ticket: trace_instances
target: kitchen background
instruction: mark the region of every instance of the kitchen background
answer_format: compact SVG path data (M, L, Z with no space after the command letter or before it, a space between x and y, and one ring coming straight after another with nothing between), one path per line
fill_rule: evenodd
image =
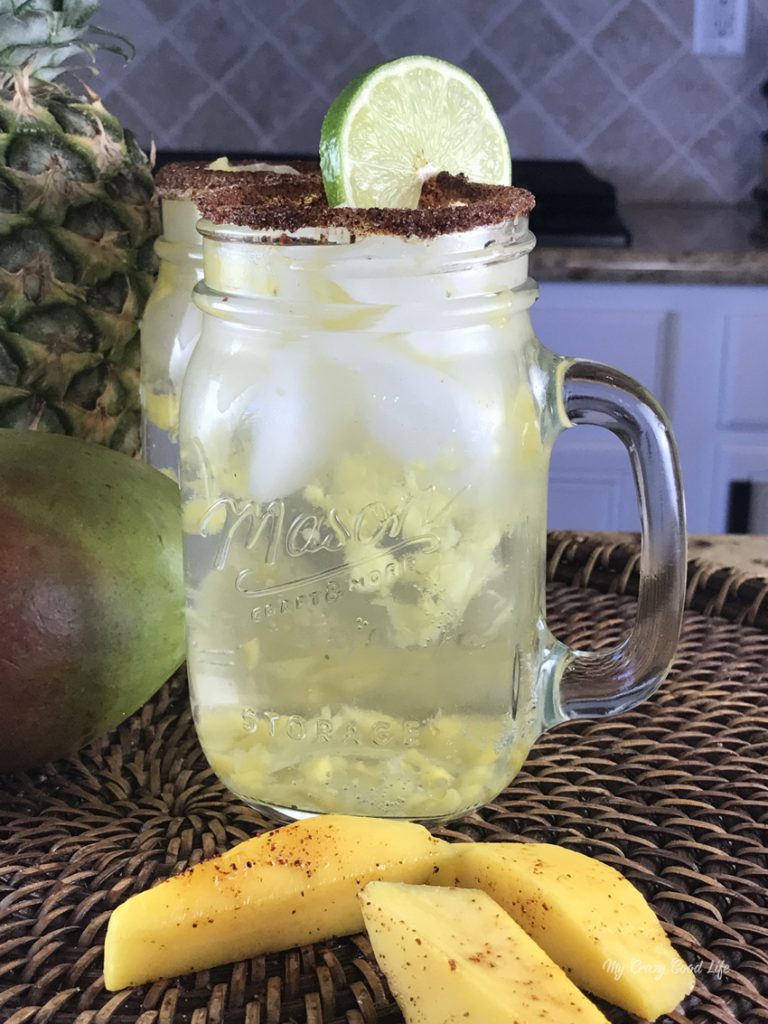
M748 199L761 171L760 134L768 125L768 109L758 90L768 73L768 0L750 0L747 49L743 56L698 57L692 54L693 0L292 0L103 0L101 22L132 39L138 54L126 69L113 55L100 56L101 77L94 83L107 106L148 145L152 138L159 149L280 152L315 152L322 118L331 100L351 77L375 63L403 54L426 52L462 65L484 85L507 128L514 158L578 158L617 187L620 201L740 202Z
M532 224L540 244L533 270L542 290L532 314L534 327L550 349L609 362L637 378L658 398L670 418L680 449L690 530L694 533L745 532L768 534L768 420L764 383L768 375L768 247L758 250L752 233L760 218L751 193L762 177L761 135L768 127L768 106L759 89L768 76L768 0L749 0L745 52L736 56L697 56L693 52L694 0L102 0L102 23L134 40L138 54L126 68L118 58L104 53L96 85L106 104L148 146L152 140L160 152L316 153L321 120L332 99L353 76L378 62L408 53L432 53L465 67L484 85L505 124L522 181L527 171L523 160L579 160L617 189L621 216L632 231L633 248L590 263L571 247L585 222L582 245L608 244L597 208L566 193L566 231L560 221L547 239L543 217L552 220L562 196L547 194L540 169L527 181L541 202ZM582 529L635 530L638 526L636 492L625 451L612 434L589 427L567 432L555 445L550 477L549 526Z

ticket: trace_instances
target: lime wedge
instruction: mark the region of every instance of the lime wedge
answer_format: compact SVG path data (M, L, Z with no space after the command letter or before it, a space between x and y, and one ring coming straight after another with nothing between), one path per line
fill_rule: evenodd
M350 82L332 103L323 121L320 142L320 161L328 202L333 206L396 208L417 208L423 181L442 170L465 174L471 181L510 185L511 163L506 133L485 91L468 73L450 63L427 56L407 56L377 66Z

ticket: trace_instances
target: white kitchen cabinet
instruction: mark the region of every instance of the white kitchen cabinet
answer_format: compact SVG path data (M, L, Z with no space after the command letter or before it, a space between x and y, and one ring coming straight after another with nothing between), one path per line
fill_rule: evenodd
M714 533L726 530L730 489L732 481L768 481L768 287L704 285L570 283L544 283L531 316L540 339L554 351L608 362L637 378L658 398L670 417L680 451L690 532ZM634 530L638 528L635 492L628 461L618 441L608 432L582 427L566 431L554 448L550 481L550 524L551 528Z

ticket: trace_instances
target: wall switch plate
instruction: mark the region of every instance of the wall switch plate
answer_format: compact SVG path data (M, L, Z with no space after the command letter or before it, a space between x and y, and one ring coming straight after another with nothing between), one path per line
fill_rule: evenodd
M748 0L694 0L693 53L700 55L740 55L744 53L746 43L747 11Z

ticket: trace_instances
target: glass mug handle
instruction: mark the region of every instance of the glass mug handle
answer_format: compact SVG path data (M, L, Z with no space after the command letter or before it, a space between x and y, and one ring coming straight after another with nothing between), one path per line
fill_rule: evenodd
M672 661L681 629L685 595L687 562L684 502L678 456L669 423L660 405L642 385L617 369L588 360L563 360L559 373L563 414L572 425L595 425L608 429L622 441L629 455L639 501L641 526L640 578L636 620L628 637L613 650L594 652L571 649L557 642L553 654L557 664L544 727L577 717L596 717L623 712L644 700L656 690Z

